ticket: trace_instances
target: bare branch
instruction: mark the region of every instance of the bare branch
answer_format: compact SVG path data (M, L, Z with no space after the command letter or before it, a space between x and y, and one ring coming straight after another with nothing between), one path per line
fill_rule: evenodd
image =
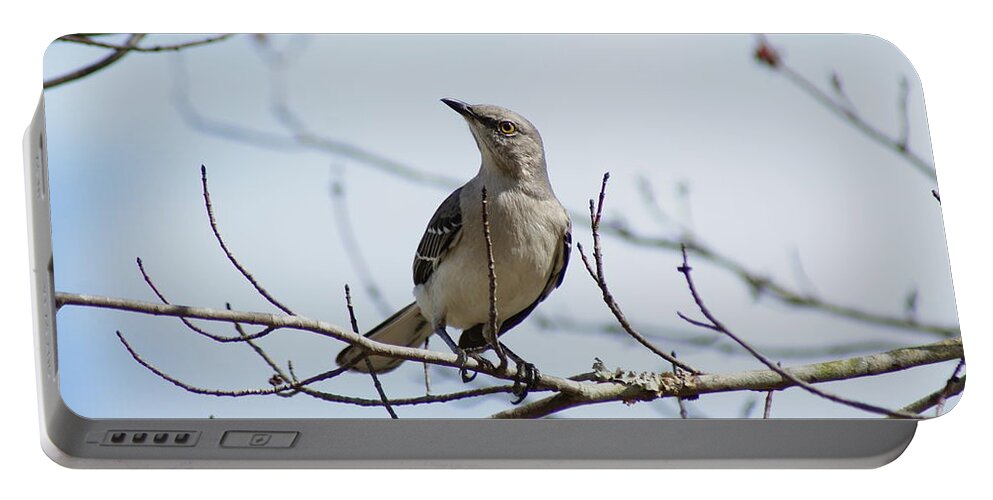
M47 80L43 84L43 88L47 90L72 81L78 80L105 68L118 61L130 52L132 48L136 46L145 35L143 34L132 34L125 43L125 45L115 50L109 55L104 58L84 67L64 75Z
M779 391L798 385L778 371L770 369L721 374L703 374L680 378L671 373L633 373L618 369L613 372L595 364L592 379L602 382L598 384L587 384L585 393L558 394L492 415L493 418L538 418L579 406L619 401L629 403L676 396L684 397L701 396L706 394L745 391ZM949 339L926 345L907 347L870 355L780 369L804 383L813 384L880 375L957 359L962 355L962 339Z
M690 292L699 310L707 320L707 323L690 319L681 313L677 313L682 318L692 324L722 333L733 340L750 353L758 360L794 384L813 394L828 400L866 411L901 418L917 418L916 415L898 410L892 410L874 405L845 398L822 390L799 378L787 371L755 349L721 323L710 311L704 303L692 279L686 249L683 248L683 264L678 269L685 277Z
M381 343L322 321L301 316L266 313L231 311L197 307L153 303L116 298L59 292L55 295L57 307L72 305L111 309L157 316L182 317L232 323L239 323L300 330L345 342L359 347L370 354L415 361L424 361L432 364L460 368L462 365L456 354ZM505 380L516 380L517 373L515 367L509 366L500 370L477 361L471 357L463 363L467 369ZM565 392L583 392L582 384L574 381L542 374L537 383L536 387ZM322 378L314 377L301 382L307 384L332 377L348 368L343 367L330 372Z
M60 37L57 41L68 42L85 45L113 49L116 51L151 52L178 51L187 48L210 44L224 40L233 36L233 34L224 34L193 41L176 44L141 47L136 45L132 46L127 44L123 45L112 44L95 40L87 35L77 34Z
M390 400L391 406L413 406L418 405L444 403L481 397L494 394L512 393L513 385L500 385L473 389L437 395L429 395L407 398L395 398ZM300 391L309 396L330 402L351 404L358 406L374 407L383 405L382 400L376 399L350 398L346 401L340 396L304 387ZM538 391L546 391L544 388Z
M251 389L231 391L217 390L200 388L183 382L168 374L142 358L127 341L121 332L117 330L116 335L127 351L137 363L159 377L186 391L197 394L205 395L235 397L250 396L273 395L278 393L285 389L279 387L275 387L268 389Z
M599 228L601 234L613 236L633 245L677 251L684 247L695 256L731 273L751 288L753 293L770 297L790 306L814 310L836 316L871 324L890 327L910 332L918 332L936 335L946 338L954 338L961 334L959 327L924 323L899 316L893 316L865 310L833 302L805 293L793 290L769 277L750 270L743 264L704 245L697 241L681 241L660 237L646 236L621 225L604 225Z
M644 380L634 382L602 369L592 374L583 374L567 379L541 374L536 391L558 391L557 395L512 409L494 416L507 417L538 417L577 406L615 401L645 401L670 396L691 397L715 392L780 390L796 385L776 371L764 370L725 374L703 374L681 378L671 373L644 374ZM323 322L297 316L207 309L65 293L60 291L56 296L57 306L72 305L107 308L148 314L298 329L358 345L372 354L395 357L458 368L457 357L453 354L382 344ZM950 339L927 345L899 349L873 355L801 366L787 369L794 377L812 383L851 379L883 374L963 357L961 339ZM329 401L368 406L382 406L382 401L327 394L307 387L316 377L277 388L236 391L212 391L186 384L168 375L141 359L132 348L128 351L141 364L164 379L190 392L218 396L242 396L273 395L288 391L297 391ZM515 387L508 385L442 395L390 400L393 405L432 403L513 391ZM510 368L499 374L469 357L467 364L470 369L483 372L505 380L515 380L516 373Z
M422 362L422 366L423 378L425 390L425 395L430 395L432 391L431 380L429 368L429 364L425 362ZM422 348L426 350L430 350L430 337L425 338Z
M295 381L295 376L289 377L264 349L261 348L245 331L239 323L235 322L233 324L236 331L239 335L253 350L273 371L280 380L277 382L285 383L291 381ZM230 311L232 308L230 303L226 303L225 308ZM281 383L275 383L270 382L270 385L277 386ZM290 364L290 370L292 373L292 364Z
M678 396L677 395L676 399L679 410L679 414L681 419L686 419L689 417L687 409L683 398ZM681 373L677 365L673 364L672 369L673 373L679 376ZM671 351L671 355L674 359L677 357L675 351Z
M392 419L397 419L399 418L391 405L387 396L368 356L364 356L363 359L369 374L373 381L376 390L385 408ZM346 304L353 332L360 335L360 333L351 298L350 289L346 283L345 290Z
M261 338L275 331L275 328L268 327L254 334L248 334L237 324L235 324L237 332L239 333L239 337L227 337L214 334L207 331L195 325L185 318L179 317L182 323L194 332L217 342L224 343L249 341ZM139 257L136 262L144 280L156 296L160 299L163 304L171 304L154 283L144 267L142 259Z
M931 408L936 408L935 417L940 416L942 412L944 403L949 398L961 394L965 386L966 377L960 374L965 365L964 357L956 366L952 374L946 383L941 389L910 404L900 410L911 413L921 414Z
M331 197L333 204L332 212L335 218L335 225L345 252L351 263L351 266L377 311L384 316L390 315L395 309L385 299L380 287L375 280L356 237L353 228L346 198L346 189L343 180L336 180L331 187Z
M899 137L891 137L863 119L853 107L838 102L810 80L785 63L778 51L761 35L755 53L755 57L771 68L780 72L801 89L830 111L847 121L866 136L903 157L910 165L933 181L937 179L933 163L910 151L906 143L909 130L906 120L906 96L908 92L906 84L901 87L901 108L904 124ZM840 90L840 83L834 83L836 91ZM841 82L836 76L833 82Z
M218 228L212 206L208 188L206 167L202 164L201 168L202 190L205 206L209 220L210 227L218 243L230 262L268 302L289 315L294 314L291 310L280 302L268 292L240 262L234 257L221 235Z
M595 270L586 255L581 244L576 243L583 262L588 272L601 290L603 300L622 327L627 333L645 347L675 366L694 374L702 372L677 359L655 345L633 328L626 318L621 309L609 290L605 277L599 231L607 182L610 174L605 172L602 181L598 204L594 205L594 200L590 200L590 216L594 249L593 255L595 263Z
M335 220L337 231L346 254L358 278L377 311L384 316L390 315L394 309L386 300L381 288L374 278L354 231L346 198L346 189L342 178L332 183L330 191L333 204L332 210ZM431 394L431 386L429 368L427 363L422 363L425 394ZM423 347L426 351L430 348L429 338L426 338Z
M484 337L500 360L499 368L503 369L507 364L507 355L498 339L499 332L496 296L497 285L493 247L490 230L488 203L486 186L481 189L481 219L487 256L488 280L488 298L489 306L488 323L484 331Z
M297 393L302 393L315 398L329 402L349 404L359 406L382 406L386 403L381 399L371 399L343 396L313 389L298 383L289 383L265 389L229 390L208 389L195 386L179 380L153 365L140 356L126 340L120 332L115 332L127 351L137 363L158 377L190 393L220 397L277 396L291 396ZM431 396L425 396L413 398L402 398L391 401L392 405L401 406L449 402L495 394L512 392L512 385L502 385L475 389Z
M900 92L898 100L898 106L900 122L900 130L897 142L897 148L902 151L906 151L909 145L910 133L910 121L908 105L909 99L909 84L905 75L900 81Z
M743 352L737 344L720 334L702 335L697 331L679 329L665 325L643 323L634 327L650 340L684 346L683 351L707 349L708 351L731 356L749 356L747 352ZM843 342L811 346L756 346L762 353L779 358L802 359L821 358L832 356L847 356L894 349L906 344L890 341L868 340L864 341ZM533 324L543 329L585 334L626 334L622 327L615 321L580 320L564 315L535 314ZM625 340L617 335L609 335L610 339Z
M649 179L644 176L638 176L636 180L639 193L646 208L661 229L677 229L681 240L687 241L695 239L693 228L692 215L688 198L688 185L684 182L678 183L676 191L676 196L681 205L682 217L678 218L670 215L663 209Z

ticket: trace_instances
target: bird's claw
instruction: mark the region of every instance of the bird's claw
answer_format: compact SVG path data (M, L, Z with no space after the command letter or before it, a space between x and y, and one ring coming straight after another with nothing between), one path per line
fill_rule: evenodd
M479 353L473 350L459 349L457 356L457 361L460 371L460 377L463 383L467 383L473 381L478 374L478 371L471 371L466 366L469 356L483 367L489 369L493 369L493 364Z
M512 393L516 398L511 403L515 405L520 403L526 398L530 391L536 387L541 375L540 371L536 366L531 363L520 360L517 364L517 371L514 382Z
M468 357L467 352L463 349L456 349L456 364L459 369L460 376L463 383L469 382L476 378L477 372L472 372L471 376L469 370L466 365L467 365Z

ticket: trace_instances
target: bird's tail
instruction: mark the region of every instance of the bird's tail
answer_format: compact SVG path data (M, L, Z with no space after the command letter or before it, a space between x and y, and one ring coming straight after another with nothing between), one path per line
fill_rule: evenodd
M432 333L432 327L422 315L416 303L411 303L364 335L375 341L393 345L412 347L421 345ZM350 345L340 352L336 358L336 363L340 366L352 365L351 370L367 373L369 368L360 358L364 353L363 349ZM369 359L375 372L380 373L391 371L402 363L403 359L372 355Z

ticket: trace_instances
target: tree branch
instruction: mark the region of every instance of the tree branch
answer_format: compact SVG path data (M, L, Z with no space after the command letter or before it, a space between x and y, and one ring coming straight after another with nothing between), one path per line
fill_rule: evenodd
M677 313L679 317L694 325L722 333L736 342L758 360L783 377L810 393L831 401L862 410L900 418L917 418L916 415L898 410L892 410L878 406L842 397L817 388L787 371L755 349L740 337L731 331L717 319L704 303L691 276L691 268L688 263L688 259L685 247L682 252L683 258L683 263L678 269L684 276L693 299L701 313L708 321L704 322L691 319L681 313Z
M117 48L109 55L104 58L84 67L59 77L54 78L44 81L43 85L43 89L47 90L69 82L83 78L100 70L116 62L132 51L132 50L140 41L146 35L142 34L134 34L129 37L124 46Z
M666 397L692 397L706 394L743 391L779 391L796 386L794 382L771 369L722 374L704 374L681 378L669 373L637 373L620 370L610 371L599 364L595 365L594 379L604 383L588 385L588 390L581 394L558 394L495 414L492 418L539 418L574 407L611 402L626 402L649 401ZM957 359L962 355L962 339L949 339L930 344L897 349L871 355L798 366L784 369L791 376L808 384L812 384L874 376Z
M499 369L506 367L507 363L507 355L498 339L499 333L497 303L496 297L497 285L493 247L490 230L488 203L486 186L481 189L481 221L487 258L488 280L488 321L483 334L484 338L497 355L500 361Z
M68 42L85 45L113 49L117 51L148 52L178 51L187 48L210 44L224 40L233 36L233 34L225 34L209 37L202 39L178 44L162 45L143 47L128 44L122 45L111 44L92 39L90 36L78 34L61 36L57 41Z
M201 170L202 192L206 211L208 216L210 227L219 245L231 263L256 290L264 298L271 304L289 315L295 314L288 307L284 305L268 292L254 277L234 256L226 244L219 231L215 218L208 188L206 165L201 165Z
M495 414L495 418L536 418L577 406L620 401L646 401L673 396L686 398L718 392L783 390L796 384L773 370L751 371L727 374L677 375L670 373L633 375L619 370L611 372L598 365L596 372L566 379L542 374L534 391L558 391L557 395ZM58 292L55 299L58 307L69 305L105 308L159 316L168 316L296 329L360 345L371 354L389 356L458 368L457 357L453 354L378 343L326 323L304 317L265 313L244 312L172 305ZM926 345L897 349L883 353L784 369L797 378L811 384L877 375L962 358L962 339L949 339ZM283 387L242 391L211 391L180 382L142 360L141 364L166 380L190 392L219 396L275 395L281 392L294 390L329 401L368 406L381 406L383 401L333 395L306 387L315 380L306 380ZM448 394L392 399L390 403L397 406L442 402L491 394L512 392L514 386L504 385ZM505 380L514 380L515 372L511 366L502 373L497 373L470 358L466 361L469 368ZM133 357L138 354L129 349Z
M691 373L701 373L700 371L683 362L656 346L633 327L628 321L610 291L606 282L599 231L607 182L609 178L609 173L605 173L603 177L598 202L594 206L594 201L590 199L589 206L593 242L594 246L593 256L595 263L595 267L591 264L584 251L582 245L577 243L577 247L587 271L602 292L602 299L623 329L633 338L648 349L673 365Z
M179 317L180 321L188 328L192 331L198 334L220 343L240 342L251 341L268 335L276 330L276 328L268 327L258 332L251 334L246 333L236 322L235 324L236 332L240 335L237 337L227 337L214 334L203 329L195 325L184 317ZM163 304L171 304L154 283L145 269L141 258L136 258L136 263L143 278L146 283ZM230 309L229 303L227 308Z
M397 419L399 418L392 406L378 377L368 356L364 356L363 360L366 366L368 372L373 381L376 390L383 405L392 419ZM349 285L345 285L346 306L348 311L353 333L360 334L360 333L351 298Z
M964 375L960 377L960 373L965 366L965 361L963 357L953 371L953 372L943 388L902 408L902 411L913 413L921 414L931 408L937 407L935 417L940 416L944 403L949 398L960 394L964 391L966 377Z
M897 103L902 114L902 122L900 136L895 138L886 134L860 116L842 90L840 79L835 75L832 81L835 92L843 97L845 104L840 103L810 80L785 63L781 55L764 37L760 35L754 57L769 67L780 72L798 87L812 97L830 111L848 122L856 129L869 138L898 154L918 171L933 181L937 180L935 169L932 163L909 150L907 143L909 132L909 125L906 119L908 87L904 81L901 85L901 100Z
M752 292L757 295L765 294L789 306L814 310L831 315L854 320L869 324L891 327L909 332L918 332L936 335L946 338L953 338L961 335L959 327L925 323L901 316L894 316L860 309L826 300L807 293L796 291L776 281L772 278L750 270L743 264L704 245L697 241L685 241L639 234L624 226L607 224L600 227L601 234L615 237L627 243L637 246L677 251L684 247L695 256L731 273L751 288Z
M56 307L69 305L84 306L118 310L157 316L181 317L232 323L252 324L282 329L283 328L301 330L356 345L370 354L460 368L459 360L455 354L380 343L325 322L301 316L254 312L245 312L176 305L151 303L126 299L56 292ZM570 380L542 374L538 380L537 387L564 392L580 392L584 390L581 383ZM466 368L501 379L510 381L515 380L516 368L511 365L500 370L470 358L465 363ZM309 383L325 379L313 377L302 382ZM327 373L338 374L341 369Z

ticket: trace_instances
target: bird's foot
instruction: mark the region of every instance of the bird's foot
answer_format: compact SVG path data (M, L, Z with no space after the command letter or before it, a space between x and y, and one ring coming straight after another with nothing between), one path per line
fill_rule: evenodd
M443 325L436 328L434 333L441 337L457 357L455 363L459 370L461 380L465 383L470 382L476 378L479 372L473 371L470 375L470 369L466 366L469 357L471 357L481 364L487 361L476 353L462 348L455 342L447 332Z
M469 349L459 349L461 356L470 357L476 361L482 367L492 370L494 367L492 363L481 354L486 350L484 349L471 348ZM460 366L460 373L463 383L469 382L475 379L478 374L478 371L472 371L472 375L469 375L469 369L465 367L466 361L464 358Z
M460 348L456 348L452 350L457 354L456 364L459 369L460 378L461 378L464 384L472 380L476 377L477 373L474 371L470 377L469 370L466 366L467 364L468 356L465 350Z
M516 371L512 393L516 398L511 403L515 405L523 401L531 391L537 387L541 377L541 372L535 365L526 361L518 355L501 343L500 346L509 359L513 360L516 364Z
M538 384L541 376L540 370L534 364L518 359L517 362L517 372L515 376L512 392L516 399L511 402L515 405L521 403Z

